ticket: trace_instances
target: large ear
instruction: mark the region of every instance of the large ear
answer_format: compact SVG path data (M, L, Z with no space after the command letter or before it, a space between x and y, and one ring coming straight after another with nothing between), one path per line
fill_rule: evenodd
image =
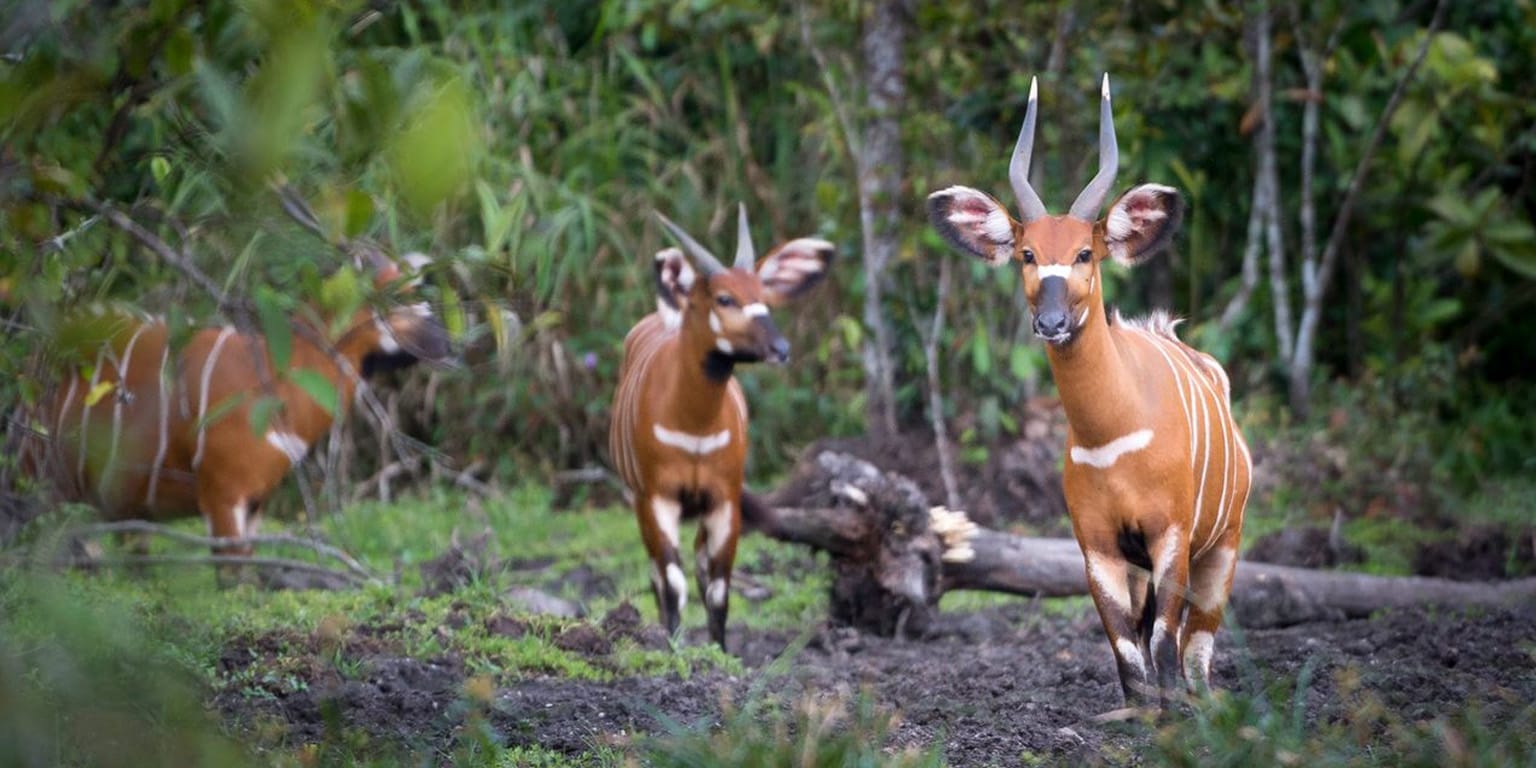
M1109 255L1118 262L1131 267L1156 253L1170 242L1182 219L1183 203L1178 191L1172 187L1148 183L1132 188L1120 196L1112 205L1104 221L1104 238Z
M669 324L675 324L681 320L681 311L694 284L696 273L679 248L671 247L658 252L655 256L655 270L658 299L658 309L667 319Z
M1011 260L1015 253L1014 222L1004 206L990 195L968 187L954 186L932 193L928 198L929 219L941 236L959 249L983 260L991 266L999 266Z
M760 262L757 268L757 274L767 292L768 301L775 306L799 297L820 282L826 273L835 253L835 248L829 241L815 238L799 238L781 245Z

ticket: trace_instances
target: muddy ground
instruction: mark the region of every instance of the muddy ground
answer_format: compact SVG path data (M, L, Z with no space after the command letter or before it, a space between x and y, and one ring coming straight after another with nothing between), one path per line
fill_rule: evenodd
M1139 723L1096 724L1088 718L1120 706L1120 695L1105 641L1091 609L1075 615L1051 615L1022 600L1019 604L977 612L944 614L926 637L897 641L830 627L813 628L804 639L784 633L732 630L730 642L748 670L742 677L713 672L679 677L623 677L604 683L548 678L517 680L495 690L489 720L505 743L534 745L574 754L601 744L629 744L637 734L664 732L669 724L719 723L723 696L738 702L763 693L791 703L804 694L849 696L865 689L902 716L892 746L940 744L950 765L1017 765L1024 754L1070 762L1120 762L1139 753L1152 731ZM1536 699L1536 605L1504 611L1471 613L1436 610L1393 611L1370 620L1314 624L1242 633L1226 632L1219 638L1214 680L1224 689L1255 692L1313 669L1306 709L1311 719L1350 718L1337 689L1341 670L1357 671L1362 690L1410 722L1458 712L1474 701L1482 704L1484 721L1497 724ZM463 719L464 667L457 659L412 659L389 655L372 637L390 629L364 627L338 647L356 670L345 680L320 652L315 663L286 670L307 680L303 690L277 697L252 697L233 690L220 694L216 704L236 723L285 730L287 743L315 742L340 725L411 748L442 746ZM599 666L619 636L644 638L651 634L628 604L556 641L588 655ZM225 653L226 673L292 652L294 643L323 647L323 638L265 638ZM803 641L790 663L777 672L768 669L771 660ZM515 618L488 617L506 632L522 631ZM700 629L688 641L706 642Z

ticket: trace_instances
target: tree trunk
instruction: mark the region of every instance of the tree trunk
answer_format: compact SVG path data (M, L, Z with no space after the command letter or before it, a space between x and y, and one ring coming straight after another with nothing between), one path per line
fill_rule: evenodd
M748 527L776 539L802 544L829 553L834 573L830 599L832 620L884 635L921 630L933 616L942 593L957 590L983 590L1030 596L1056 597L1088 594L1083 559L1075 540L1022 537L976 527L961 513L932 507L911 480L845 454L825 451L800 465L790 483L774 496L798 499L802 507L775 507L773 498L743 500ZM1380 609L1428 604L1493 606L1536 600L1536 579L1489 583L1459 582L1427 577L1380 577L1346 572L1315 570L1242 561L1238 566L1228 610L1238 623L1249 628L1280 626L1310 621L1366 617Z
M863 319L868 332L863 352L866 381L866 422L871 434L891 435L896 432L894 388L893 336L885 315L884 295L889 284L888 270L898 252L903 211L899 203L903 171L900 120L905 98L904 63L906 41L912 18L911 0L881 0L875 3L860 32L866 113L857 161L861 229L864 242L863 263L866 286Z

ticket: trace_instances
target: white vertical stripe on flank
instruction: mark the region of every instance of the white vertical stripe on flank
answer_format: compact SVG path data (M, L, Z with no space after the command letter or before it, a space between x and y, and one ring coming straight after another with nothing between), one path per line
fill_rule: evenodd
M169 407L171 380L167 367L171 342L167 335L163 349L158 378L159 426L158 445L146 493L146 507L153 508L155 503L158 481L168 448L169 426Z
M1211 415L1207 410L1205 398L1201 397L1199 392L1191 393L1196 400L1200 416L1198 421L1200 445L1202 457L1200 473L1196 483L1197 491L1194 517L1197 521L1203 508L1203 500L1209 467L1211 450L1209 438L1211 429ZM1192 525L1192 536L1198 532L1197 526ZM1192 377L1191 384L1195 384Z
M89 402L91 396L99 382L106 351L106 346L104 343L98 352L90 381L85 395L82 399L82 410L80 418L78 453L76 475L76 481L82 493L86 489L84 472L86 459L86 449L88 440L87 425L89 416L92 406Z
M114 398L112 430L111 442L109 446L107 459L98 482L98 498L106 499L108 481L114 473L122 431L122 412L125 399L128 395L127 384L132 355L138 340L149 326L142 323L135 331L125 347L122 359L118 364L118 375L117 386L119 390Z
M1126 326L1143 333L1153 347L1164 359L1170 370L1175 388L1179 395L1180 402L1186 416L1186 422L1188 427L1190 467L1193 471L1195 460L1196 425L1190 401L1191 393L1187 396L1180 369L1164 347L1161 338L1156 334L1135 326ZM1200 512L1198 503L1193 511L1190 535L1195 536L1199 530ZM1175 350L1178 354L1182 354L1180 350Z
M235 333L235 327L225 326L215 341L201 370L199 404L196 416L197 422L197 434L196 447L191 467L195 472L200 466L205 447L207 426L204 420L207 413L210 383L212 374L223 346L229 337Z

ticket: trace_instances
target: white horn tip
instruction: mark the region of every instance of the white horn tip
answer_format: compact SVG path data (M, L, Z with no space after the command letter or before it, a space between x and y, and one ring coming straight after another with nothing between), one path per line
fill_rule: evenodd
M1107 72L1103 76L1101 92L1103 99L1108 100L1110 99L1110 91L1109 78Z
M1032 76L1031 81L1031 85L1028 98L1029 102L1035 102L1037 99L1037 78Z

